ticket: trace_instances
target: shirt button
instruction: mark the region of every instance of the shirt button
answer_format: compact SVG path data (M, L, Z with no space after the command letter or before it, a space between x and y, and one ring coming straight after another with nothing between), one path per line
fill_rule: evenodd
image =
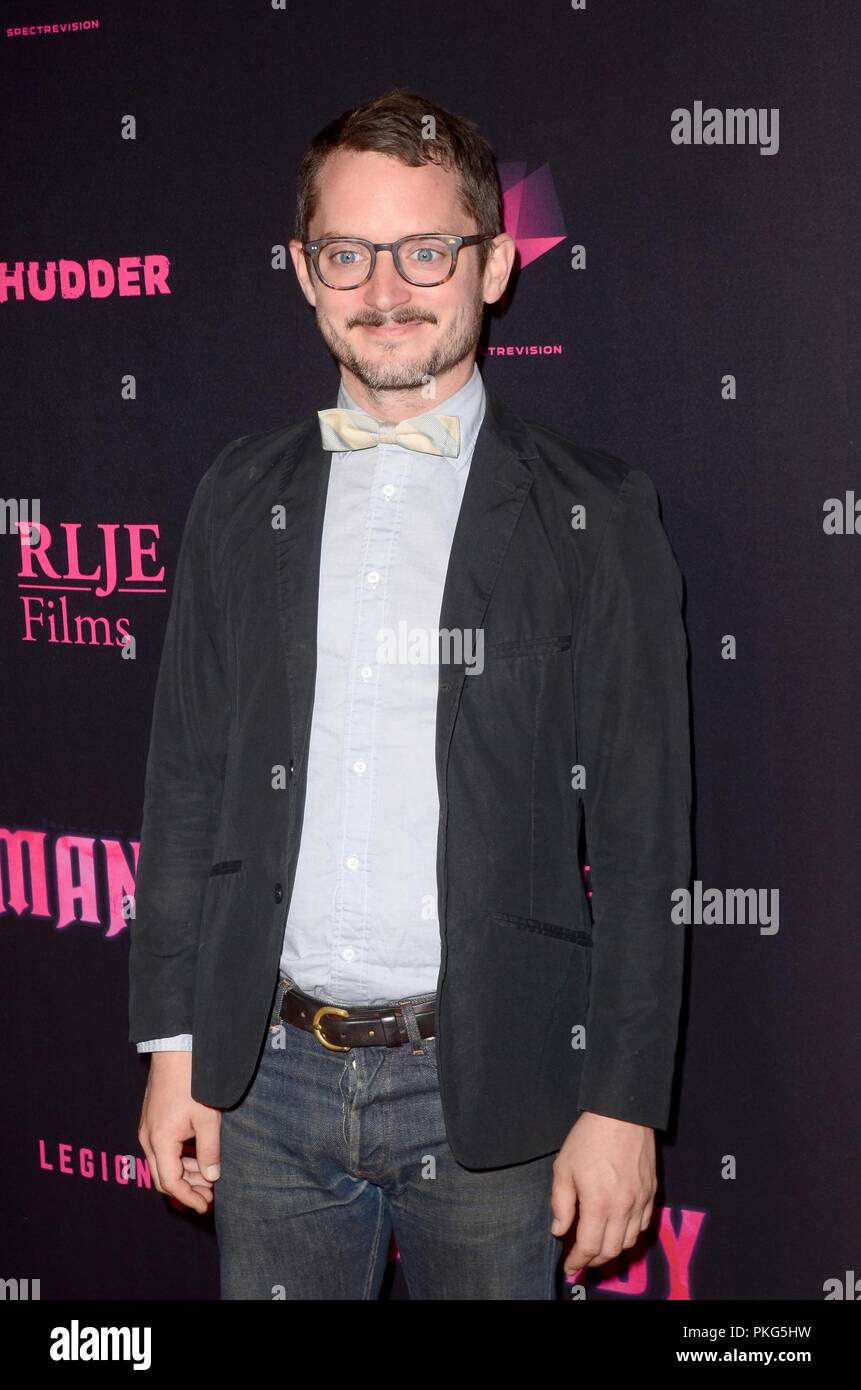
M283 889L281 883L276 883L274 886L273 895L276 903L280 903L283 899Z
M345 861L346 867L353 871L357 870L360 866L360 860L355 856L350 856Z
M395 496L396 490L395 486L389 483L382 488L382 494L388 501Z
M379 572L371 571L366 576L368 583L372 585L379 583L380 577Z
M355 955L355 950L350 947L346 947L342 952L342 958L349 961L353 959Z
M361 775L366 771L367 765L365 761L360 759L355 761L352 766L353 770L356 774Z
M361 675L364 680L369 680L373 674L373 668L366 665L359 670Z

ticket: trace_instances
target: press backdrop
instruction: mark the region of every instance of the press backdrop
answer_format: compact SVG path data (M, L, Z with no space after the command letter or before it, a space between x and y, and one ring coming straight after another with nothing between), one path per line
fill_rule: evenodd
M148 1064L127 1040L128 925L121 904L133 887L154 686L183 522L196 482L228 439L293 422L335 402L338 379L289 264L296 170L307 141L332 115L400 83L478 121L498 154L521 265L503 315L491 318L481 360L486 379L516 411L649 472L686 585L695 750L695 877L706 890L752 889L780 915L767 924L692 924L674 1123L661 1149L662 1204L654 1235L638 1256L588 1276L590 1299L851 1298L860 1264L858 1180L859 1026L859 548L852 490L859 489L858 22L855 6L835 0L650 0L534 0L489 6L242 2L215 4L11 0L0 39L3 191L0 236L3 432L1 496L38 500L49 543L31 566L11 525L0 535L2 1086L0 1278L40 1278L42 1298L217 1298L217 1254L212 1221L174 1208L153 1187L135 1135ZM125 630L137 636L136 660L120 655ZM753 113L729 144L733 110ZM406 1295L393 1257L390 1295Z

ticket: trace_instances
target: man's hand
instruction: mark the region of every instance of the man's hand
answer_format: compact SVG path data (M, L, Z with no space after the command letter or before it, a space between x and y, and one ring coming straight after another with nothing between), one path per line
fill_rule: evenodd
M214 1196L213 1183L219 1177L221 1111L191 1099L192 1051L152 1052L149 1076L137 1135L149 1163L156 1189L203 1214L207 1211ZM183 1143L193 1138L196 1142L196 1157L182 1154Z
M554 1218L550 1231L560 1237L571 1227L579 1204L575 1241L564 1261L565 1274L604 1264L619 1255L622 1249L631 1248L650 1221L657 1187L653 1128L585 1111L571 1129L554 1162L551 1201Z

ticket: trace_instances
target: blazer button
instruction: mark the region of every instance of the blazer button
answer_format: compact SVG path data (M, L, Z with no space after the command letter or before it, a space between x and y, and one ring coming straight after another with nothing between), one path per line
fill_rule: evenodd
M281 883L276 883L274 886L274 899L276 903L280 903L283 898L283 889Z

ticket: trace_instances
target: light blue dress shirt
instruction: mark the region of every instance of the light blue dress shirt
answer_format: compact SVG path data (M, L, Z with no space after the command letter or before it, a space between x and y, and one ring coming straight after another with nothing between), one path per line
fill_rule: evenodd
M427 413L455 414L460 418L460 449L456 458L418 453L397 444L381 444L361 450L333 452L321 543L315 696L310 737L303 830L280 963L281 975L317 998L346 1006L381 1003L435 991L441 959L436 896L436 863L439 805L435 763L435 732L439 670L435 656L444 581L475 442L486 410L483 382L476 364L469 380L448 399L431 402ZM187 1034L137 1044L138 1051L191 1050L192 1036ZM337 407L359 409L341 382Z

